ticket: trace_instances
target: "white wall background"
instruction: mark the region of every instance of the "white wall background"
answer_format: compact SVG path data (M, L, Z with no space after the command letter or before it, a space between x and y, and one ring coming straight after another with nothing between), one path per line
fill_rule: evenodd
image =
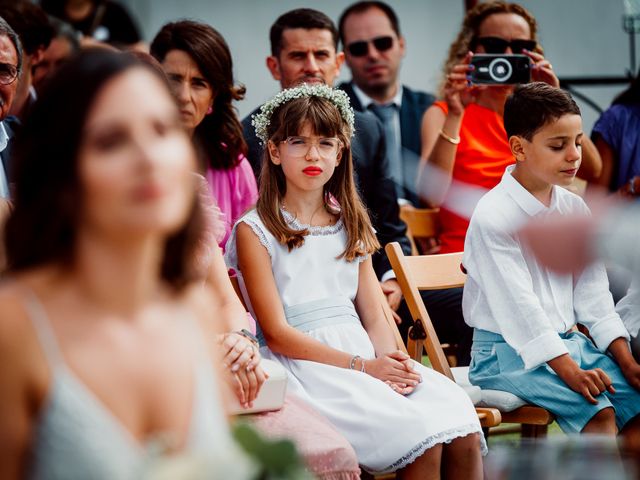
M230 46L234 58L236 80L247 85L247 97L237 105L241 118L278 90L278 84L272 79L265 66L265 59L269 52L268 31L274 20L281 14L293 8L306 7L320 9L336 21L343 10L352 2L348 0L299 1L287 0L121 0L136 18L146 40L150 41L162 25L171 20L186 18L207 22L222 33ZM548 58L559 76L585 76L624 75L629 67L629 40L622 28L623 0L521 0L520 3L532 12L539 22L541 42ZM407 40L408 50L403 64L401 76L403 82L413 88L434 91L439 81L440 70L450 43L456 35L463 16L463 0L388 0L399 16L402 31ZM605 109L612 99L624 86L614 87L592 87L579 89ZM595 111L581 103L586 133L590 131L598 115ZM341 74L341 80L351 78L345 65Z

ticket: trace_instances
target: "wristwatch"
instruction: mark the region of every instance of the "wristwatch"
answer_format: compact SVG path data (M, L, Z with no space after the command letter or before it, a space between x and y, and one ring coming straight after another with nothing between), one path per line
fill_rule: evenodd
M245 337L258 346L259 346L259 342L257 337L251 332L248 330L243 328L243 329L233 332Z
M640 189L636 187L636 183L639 179L640 181L640 176L635 176L630 179L628 183L629 187L629 192L632 196L636 196L640 195Z

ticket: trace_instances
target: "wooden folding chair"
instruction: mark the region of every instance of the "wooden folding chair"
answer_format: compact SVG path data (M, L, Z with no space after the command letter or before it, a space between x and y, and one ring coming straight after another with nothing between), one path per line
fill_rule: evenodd
M410 240L412 251L412 255L418 255L422 253L430 253L426 251L421 252L418 246L428 244L427 242L436 242L440 230L439 219L439 208L416 208L408 204L400 206L400 218L407 226L407 236Z
M425 348L432 366L435 370L455 381L453 373L443 351L434 328L420 294L420 290L433 290L460 287L464 285L466 277L461 268L462 253L443 254L439 255L405 256L397 242L387 244L385 249L414 321L414 325L410 328L407 343L409 355L416 361L420 361ZM522 437L538 437L546 435L547 426L554 421L554 416L545 409L530 405L525 405L510 411L501 411L502 423L522 423Z
M391 312L391 310L381 289L380 291L382 307L387 323L393 332L396 340L396 345L398 349L410 355L415 360L421 363L421 357L417 358L409 352L408 352L402 339L396 323ZM496 408L490 408L476 407L476 411L482 427L487 428L499 425L501 422L501 413ZM398 244L394 242L399 247Z

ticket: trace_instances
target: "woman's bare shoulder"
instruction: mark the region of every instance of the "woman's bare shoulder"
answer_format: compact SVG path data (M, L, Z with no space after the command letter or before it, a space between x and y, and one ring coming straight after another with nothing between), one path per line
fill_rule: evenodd
M186 306L193 312L203 329L209 334L214 334L218 333L222 330L222 326L220 322L212 322L212 319L218 318L217 312L217 304L213 296L210 294L208 289L199 284L186 288L181 297Z

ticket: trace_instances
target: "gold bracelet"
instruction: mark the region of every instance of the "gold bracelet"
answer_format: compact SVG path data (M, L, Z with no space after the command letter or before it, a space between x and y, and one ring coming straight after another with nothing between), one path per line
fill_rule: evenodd
M460 142L460 138L454 138L446 134L442 128L439 132L439 135L445 140L450 143L454 145L458 145Z

